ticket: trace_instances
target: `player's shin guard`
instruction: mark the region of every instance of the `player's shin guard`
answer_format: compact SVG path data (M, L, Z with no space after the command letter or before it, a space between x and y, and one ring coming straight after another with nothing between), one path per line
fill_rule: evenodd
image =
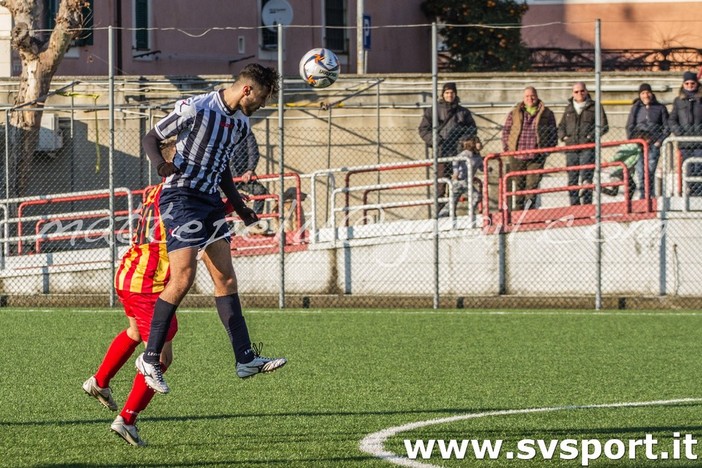
M144 353L144 361L150 364L155 364L159 363L160 355L166 340L169 327L178 306L167 302L159 298L156 302L150 330L149 337L146 349Z
M144 377L141 373L137 373L135 377L131 391L120 414L123 417L125 424L134 425L138 415L142 411L146 408L156 393L146 384ZM161 363L162 372L165 373L168 367Z
M236 361L240 363L246 363L250 362L254 359L254 355L251 349L251 344L245 320L243 316L239 297L237 293L231 295L215 297L216 306L221 320L228 334L234 350Z

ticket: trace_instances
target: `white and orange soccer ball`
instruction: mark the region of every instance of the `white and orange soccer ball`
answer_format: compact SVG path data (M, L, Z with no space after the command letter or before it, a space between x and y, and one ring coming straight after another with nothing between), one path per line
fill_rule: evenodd
M310 86L316 88L325 88L331 85L337 80L340 70L340 66L338 58L331 50L323 48L315 48L307 52L300 61L299 70L301 78Z

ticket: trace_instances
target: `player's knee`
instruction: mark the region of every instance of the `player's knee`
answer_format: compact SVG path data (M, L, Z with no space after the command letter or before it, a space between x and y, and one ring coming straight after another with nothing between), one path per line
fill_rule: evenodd
M238 292L238 285L235 277L230 277L232 278L221 279L215 283L215 295L220 296L234 294Z
M136 342L141 342L142 340L140 333L136 325L132 326L130 324L130 326L126 331L128 337L132 340Z

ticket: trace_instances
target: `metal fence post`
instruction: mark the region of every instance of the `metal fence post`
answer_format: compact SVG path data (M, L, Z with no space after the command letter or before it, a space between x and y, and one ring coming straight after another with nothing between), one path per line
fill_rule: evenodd
M659 211L660 228L659 259L659 295L664 297L667 293L667 215L668 199L666 182L668 177L666 173L668 162L666 149L670 146L666 139L661 146L662 152L661 157L663 164L663 176L661 180L661 187L660 191L661 199L661 205Z
M285 170L284 161L284 119L283 115L284 107L283 48L284 43L283 36L284 31L282 23L277 25L278 39L278 69L280 74L279 83L278 106L279 146L279 199L278 204L279 228L279 265L280 273L279 296L279 309L285 309L285 247L286 237L285 228L284 192L284 174Z
M433 309L439 309L439 258L438 197L438 155L438 109L437 105L438 67L437 34L437 27L435 22L432 22L432 33L432 137L433 159L433 173L434 171L433 184L434 197L433 204L433 254L434 278Z
M595 26L595 75L596 97L595 122L595 180L596 214L595 218L596 228L596 287L595 310L601 310L602 306L602 240L601 211L601 144L602 118L601 114L602 110L601 93L601 66L600 19L596 19Z
M109 95L109 148L108 165L109 201L110 218L109 221L109 239L111 266L110 270L112 279L116 272L116 264L117 258L115 228L114 171L114 149L115 127L114 114L115 110L114 69L114 57L113 28L109 25L108 30ZM115 307L115 288L114 281L110 281L110 296L109 303L110 307ZM130 212L127 216L131 216Z
M5 198L8 199L10 198L10 183L9 179L10 169L10 140L9 136L10 130L10 114L11 110L9 108L5 113Z

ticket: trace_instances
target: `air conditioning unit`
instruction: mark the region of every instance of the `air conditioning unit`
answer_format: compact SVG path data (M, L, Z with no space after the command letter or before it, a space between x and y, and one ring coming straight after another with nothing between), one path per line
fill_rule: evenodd
M59 125L59 118L57 114L48 113L44 112L42 116L39 134L38 143L36 150L44 152L53 152L62 148L63 144L62 134Z

